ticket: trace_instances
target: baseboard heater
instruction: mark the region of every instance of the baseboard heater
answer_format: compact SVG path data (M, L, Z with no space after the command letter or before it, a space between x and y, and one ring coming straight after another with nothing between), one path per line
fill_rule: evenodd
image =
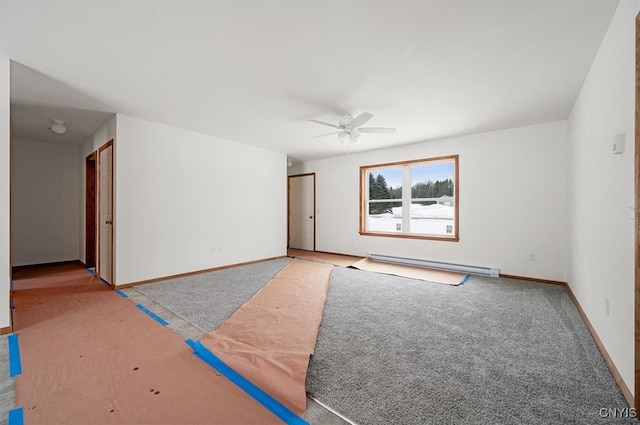
M422 267L433 269L463 273L467 273L495 277L499 277L500 272L499 269L486 267L473 266L442 262L398 257L376 254L368 254L368 256L372 261L376 261L388 263Z

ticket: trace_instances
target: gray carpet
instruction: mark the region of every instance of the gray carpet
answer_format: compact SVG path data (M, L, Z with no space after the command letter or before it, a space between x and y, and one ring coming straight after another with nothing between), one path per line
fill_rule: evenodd
M316 348L308 369L307 392L360 425L417 424L558 424L639 423L629 418L600 418L600 408L628 408L586 327L564 287L503 279L473 277L463 286L457 287L350 269L334 267L329 292Z
M212 272L136 286L135 289L159 304L197 326L205 332L214 330L290 262L292 258L281 258Z

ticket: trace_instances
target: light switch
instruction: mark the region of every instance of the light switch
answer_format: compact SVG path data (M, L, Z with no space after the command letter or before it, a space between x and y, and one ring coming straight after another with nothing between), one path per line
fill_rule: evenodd
M624 152L625 146L625 133L621 133L616 135L615 135L613 139L612 150L614 154L620 154Z

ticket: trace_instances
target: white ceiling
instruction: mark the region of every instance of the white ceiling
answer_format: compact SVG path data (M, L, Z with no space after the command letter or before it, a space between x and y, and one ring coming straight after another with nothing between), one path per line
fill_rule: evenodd
M114 115L110 113L48 105L27 103L13 103L11 107L12 125L12 136L15 138L73 145L82 145ZM50 130L53 120L62 120L67 128L67 132L63 134L57 134Z
M111 113L117 112L287 153L296 160L308 160L358 151L545 122L567 118L618 2L611 0L313 1L247 1L29 2L1 0L0 5L0 50L13 61L11 86L13 133L35 134L41 125L42 107L61 106L60 118L77 109ZM335 137L310 139L331 129L307 121L311 118L335 122L345 113L357 114L365 110L375 115L368 125L398 127L396 135L364 134L362 145L342 146ZM87 115L88 120L99 120L95 115Z

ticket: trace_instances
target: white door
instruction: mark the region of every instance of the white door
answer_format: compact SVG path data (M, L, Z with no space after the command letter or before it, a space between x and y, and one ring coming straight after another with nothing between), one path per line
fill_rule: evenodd
M113 161L113 150L112 141L100 148L98 162L99 184L98 192L99 226L99 249L98 276L105 281L110 284L112 283L113 263Z
M315 251L315 174L308 175L289 177L289 248L308 250Z

